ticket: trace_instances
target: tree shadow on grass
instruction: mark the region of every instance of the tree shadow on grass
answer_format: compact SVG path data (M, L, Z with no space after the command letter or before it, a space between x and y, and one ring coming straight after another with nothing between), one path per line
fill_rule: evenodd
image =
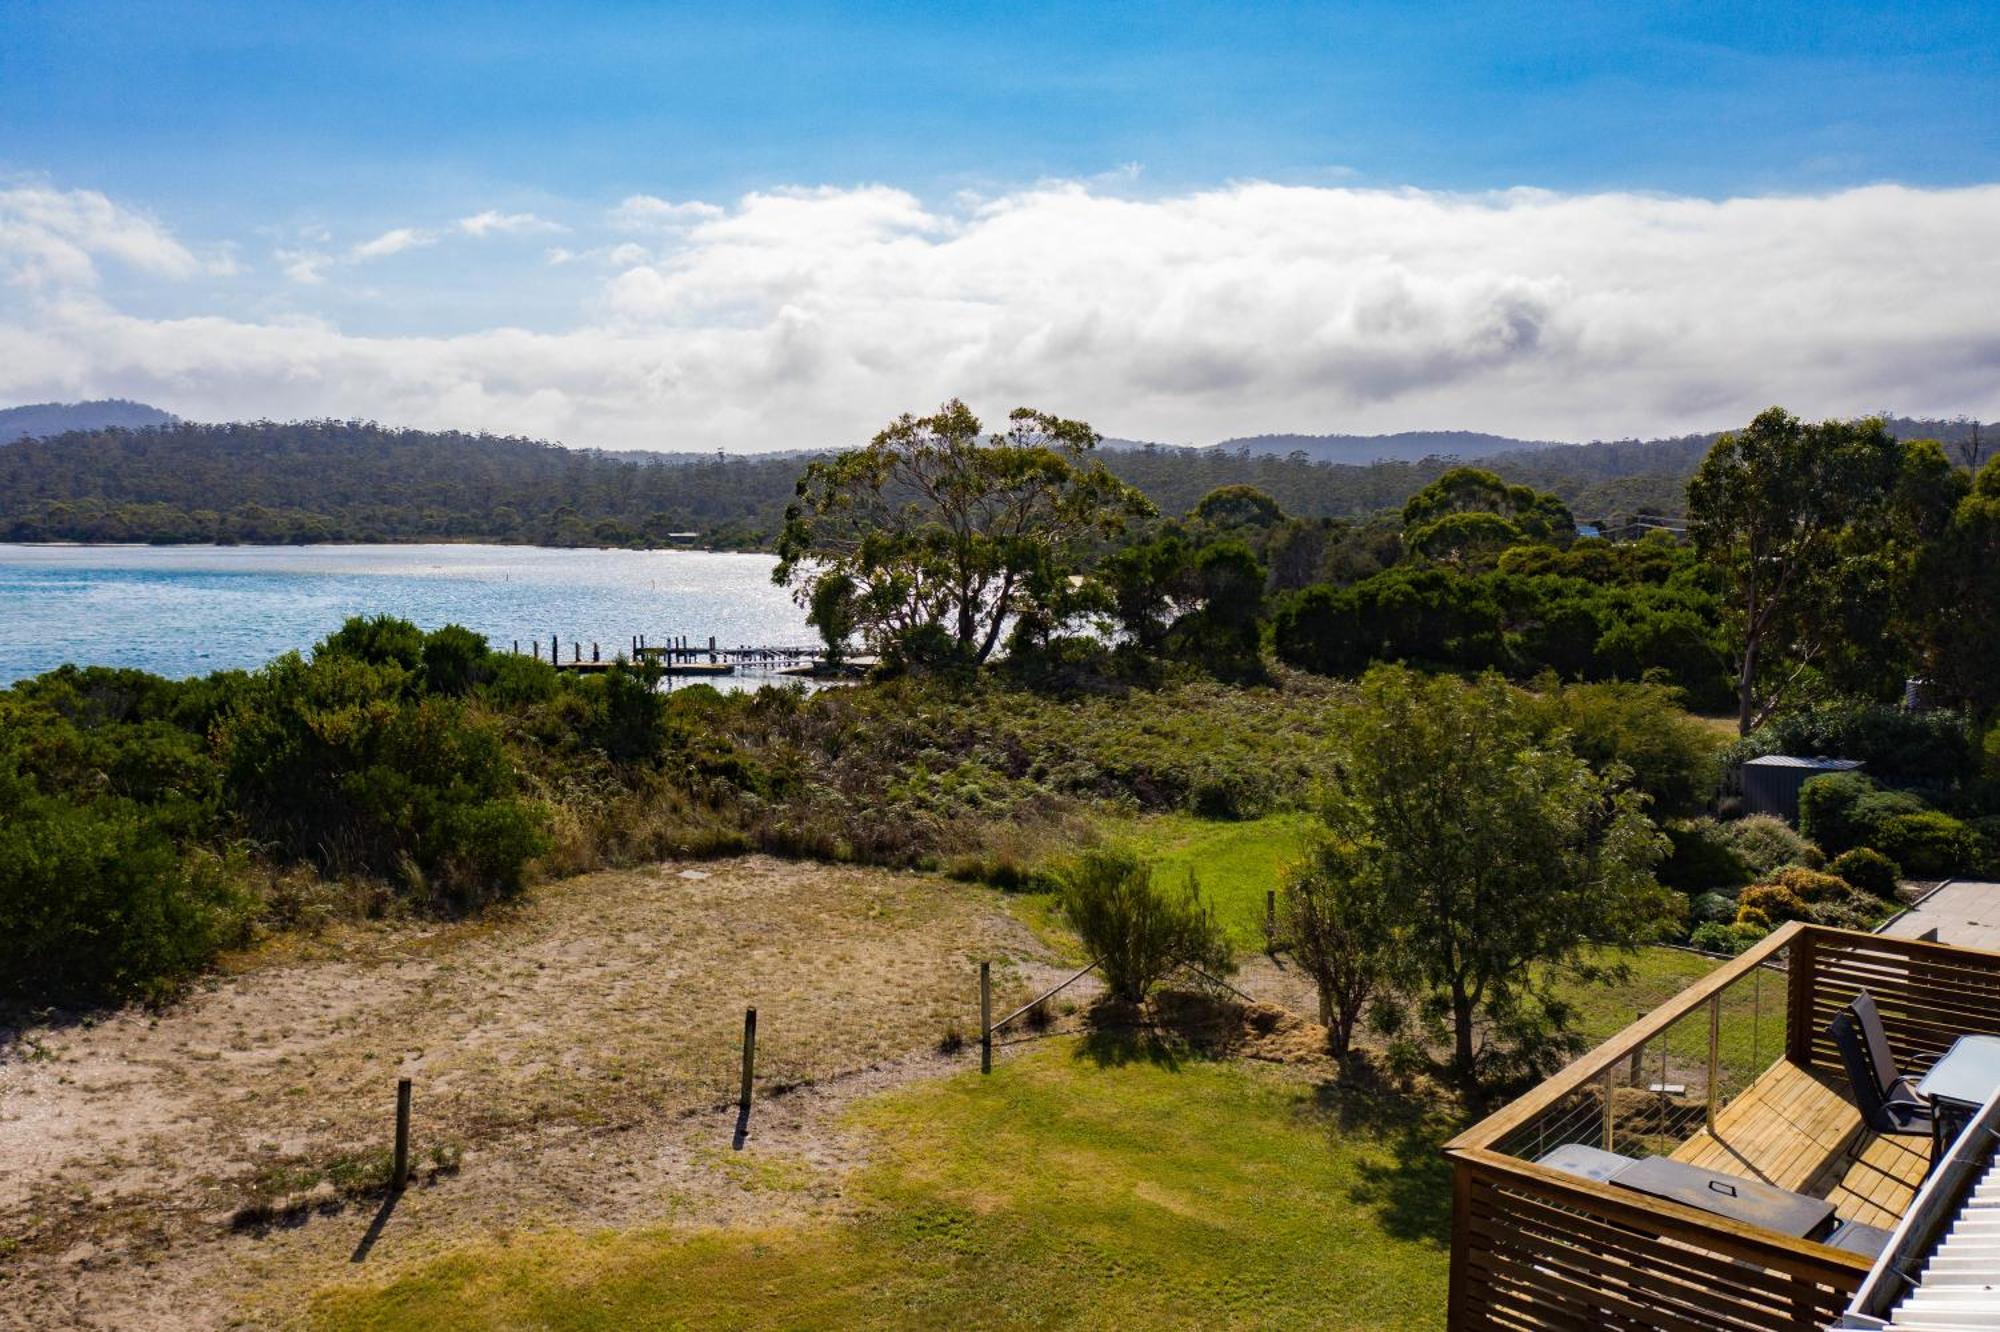
M1175 1070L1188 1059L1225 1059L1247 1056L1277 1063L1324 1062L1324 1034L1274 1005L1240 1001L1228 993L1209 990L1162 989L1140 1006L1103 997L1085 1015L1086 1032L1078 1053L1105 1067L1142 1061Z
M1203 994L1169 990L1160 992L1141 1005L1107 997L1100 998L1084 1013L1085 1033L1078 1047L1078 1057L1088 1058L1103 1068L1144 1062L1175 1072L1189 1059L1214 1057L1228 1053L1231 1034L1241 1026L1241 1006Z
M1432 1088L1389 1077L1368 1052L1358 1052L1343 1063L1339 1076L1319 1082L1314 1088L1313 1109L1340 1136L1368 1135L1379 1140L1389 1153L1387 1161L1366 1153L1356 1160L1356 1181L1350 1190L1351 1201L1376 1213L1386 1234L1404 1240L1448 1241L1452 1207L1452 1169L1439 1148L1461 1125L1462 1116L1452 1101Z
M1089 1059L1101 1068L1112 1068L1139 1063L1151 1064L1171 1072L1178 1071L1189 1052L1184 1044L1168 1034L1147 1026L1117 1027L1093 1026L1077 1045L1076 1057Z

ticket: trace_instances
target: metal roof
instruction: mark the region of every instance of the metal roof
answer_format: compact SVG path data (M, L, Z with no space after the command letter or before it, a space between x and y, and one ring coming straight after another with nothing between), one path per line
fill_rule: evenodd
M1995 1094L1956 1139L1947 1158L1929 1176L1843 1318L1832 1326L1842 1329L1878 1329L1882 1332L1958 1332L1970 1329L2000 1329L2000 1150L2000 1093Z
M1744 761L1744 766L1808 769L1819 771L1846 771L1861 768L1864 761L1823 757L1805 757L1774 755L1768 755Z

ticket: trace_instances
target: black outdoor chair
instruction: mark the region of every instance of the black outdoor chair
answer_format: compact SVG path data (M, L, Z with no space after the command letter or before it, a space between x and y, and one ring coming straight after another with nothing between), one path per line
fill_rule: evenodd
M1899 1075L1874 1002L1864 989L1829 1025L1829 1034L1838 1047L1861 1114L1868 1127L1879 1133L1932 1135L1934 1131L1932 1107Z

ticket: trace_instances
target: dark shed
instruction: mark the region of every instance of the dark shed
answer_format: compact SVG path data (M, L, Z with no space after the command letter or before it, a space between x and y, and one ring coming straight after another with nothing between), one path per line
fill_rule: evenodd
M1819 757L1799 757L1770 755L1748 760L1741 766L1742 787L1747 813L1777 816L1795 827L1798 823L1800 790L1807 780L1824 774L1856 770L1863 766L1862 761Z

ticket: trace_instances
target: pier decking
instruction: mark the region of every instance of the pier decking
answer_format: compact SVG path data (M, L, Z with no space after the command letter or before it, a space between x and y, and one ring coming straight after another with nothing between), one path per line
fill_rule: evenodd
M600 642L554 635L547 642L547 659L559 671L585 673L608 671L620 663L640 662L671 677L727 677L738 673L777 674L809 678L850 678L874 664L872 658L846 657L836 664L822 645L722 645L711 635L704 645L685 636L672 637L663 643L649 642L646 635L632 635L625 646L607 655ZM528 653L538 660L543 659L543 639L528 640ZM521 639L513 641L513 652L521 653Z

